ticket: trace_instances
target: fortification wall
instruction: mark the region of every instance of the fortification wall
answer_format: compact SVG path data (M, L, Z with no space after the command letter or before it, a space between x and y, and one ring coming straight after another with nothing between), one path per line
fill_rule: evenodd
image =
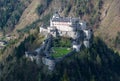
M42 60L43 64L47 65L49 70L53 70L55 66L55 60L49 59L51 58L42 57Z
M69 37L73 38L73 39L77 37L77 33L73 31L58 31L60 36L67 37Z
M48 30L45 28L40 27L39 30L42 35L47 35L48 34Z
M61 61L67 57L72 56L70 55L74 54L75 50L74 50L70 52L63 57L58 58L54 59L53 59L46 57L42 57L42 60L43 64L47 65L49 70L52 70L50 71L54 70L55 66L56 63Z

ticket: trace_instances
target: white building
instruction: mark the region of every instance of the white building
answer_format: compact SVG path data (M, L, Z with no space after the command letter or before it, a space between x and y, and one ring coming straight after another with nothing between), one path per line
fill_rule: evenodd
M86 23L81 24L82 22L81 20L81 23L79 18L64 17L62 17L57 13L56 12L50 20L50 26L46 28L40 27L40 33L46 33L44 32L52 34L54 37L57 31L57 35L58 34L61 36L65 36L73 38L75 38L77 34L76 33L77 30L81 30L81 26L83 25L85 26L84 27L87 25L84 25Z

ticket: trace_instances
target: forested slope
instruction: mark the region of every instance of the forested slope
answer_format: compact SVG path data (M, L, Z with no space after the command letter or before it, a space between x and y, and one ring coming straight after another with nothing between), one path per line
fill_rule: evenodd
M118 33L120 32L120 0L104 0L104 4L102 9L101 12L101 21L99 25L99 27L95 33L95 35L96 35L102 38L103 40L104 38L104 40L107 44L108 45L113 48L115 47L116 49L115 45L116 43L116 39L118 35L119 37ZM119 50L120 50L118 47L116 48Z
M3 30L9 31L13 30L15 26L18 22L23 12L28 5L29 5L30 1L31 0L0 0L0 28Z
M119 69L120 65L120 58L119 54L111 49L100 39L102 38L108 42L108 40L112 42L108 45L112 44L115 48L120 48L120 39L119 26L117 21L119 20L119 0L104 0L106 1L100 0L30 0L0 0L0 25L1 29L6 31L13 30L16 26L15 31L17 31L17 29L22 28L22 30L18 32L20 36L16 44L16 41L13 41L13 43L9 45L2 51L0 59L0 81L120 81L120 73ZM38 34L40 28L36 29L42 24L49 25L49 20L52 15L56 9L58 9L61 15L64 16L79 17L87 22L87 25L91 27L95 31L96 31L95 35L99 37L97 38L95 37L92 44L91 48L87 49L83 47L80 52L68 57L62 61L57 64L54 71L53 72L49 72L46 67L42 63L38 66L35 62L31 62L30 60L25 58L24 54L27 49L32 50L36 48L41 44L42 38L38 39L40 34ZM107 8L107 14L103 15L106 11L102 10L104 6L102 5L106 5L108 4L112 4ZM33 27L37 30L37 34L31 35L30 31ZM109 37L110 37L115 37L114 41L110 38L111 40L109 40ZM107 33L109 35L108 36L104 37ZM112 34L112 29L114 30L113 35ZM116 14L112 14L113 11ZM25 37L24 34L28 34ZM24 39L21 41L19 40ZM33 3L30 2L32 1ZM107 31L110 30L109 32Z
M21 1L17 0L15 1L13 0L0 0L0 22L0 28L7 32L13 30L15 27L15 31L26 27L36 21L40 19L38 18L42 19L47 16L52 14L57 10L59 11L61 15L66 16L72 16L80 17L84 20L87 21L88 25L94 29L97 28L97 30L95 30L95 34L96 36L100 36L108 45L114 48L115 48L115 41L117 34L120 30L119 26L120 18L119 20L119 15L120 9L119 11L120 5L119 7L120 1L118 0L80 0L42 0L19 0ZM40 25L44 23L42 22L40 22ZM45 19L48 20L50 19Z
M6 58L7 59L3 62L0 62L0 72L1 72L0 76L0 80L3 81L120 81L120 73L119 69L120 65L120 58L117 53L107 47L103 41L98 38L94 38L91 48L87 49L83 47L79 53L76 53L66 58L62 61L58 63L57 64L54 71L52 72L48 71L48 70L45 65L44 66L41 62L39 66L33 62L29 61L28 59L24 58L24 51L25 47L24 46L25 42L29 42L28 38L26 41L25 41L21 43L21 44L16 50L13 54ZM31 40L34 41L35 39Z

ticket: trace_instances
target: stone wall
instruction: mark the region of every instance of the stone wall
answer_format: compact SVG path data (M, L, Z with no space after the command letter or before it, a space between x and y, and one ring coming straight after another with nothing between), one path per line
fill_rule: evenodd
M53 59L46 57L42 57L42 60L43 64L47 65L49 70L52 70L50 71L54 70L56 63L61 61L67 57L68 57L75 53L75 50L72 51L64 56L64 57L57 58Z
M43 64L47 65L49 70L53 70L55 66L55 60L45 57L42 57L42 60Z
M86 39L90 39L91 37L91 33L90 29L85 29L87 30L83 30L86 37Z
M89 40L84 40L83 43L86 48L89 48L90 46Z
M73 31L58 31L60 36L66 37L70 37L74 39L77 37L77 33Z
M47 35L48 34L48 30L46 28L40 27L39 26L39 30L42 35Z

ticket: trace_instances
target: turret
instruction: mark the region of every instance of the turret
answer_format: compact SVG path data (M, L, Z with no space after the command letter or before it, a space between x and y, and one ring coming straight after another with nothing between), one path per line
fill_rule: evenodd
M60 16L58 12L55 12L55 13L52 18L52 19L56 18L60 18Z
M86 22L84 21L80 21L80 23L79 23L81 27L82 30L85 30L86 28Z
M50 20L50 26L53 26L53 20L59 19L60 17L59 13L57 12L55 12Z

